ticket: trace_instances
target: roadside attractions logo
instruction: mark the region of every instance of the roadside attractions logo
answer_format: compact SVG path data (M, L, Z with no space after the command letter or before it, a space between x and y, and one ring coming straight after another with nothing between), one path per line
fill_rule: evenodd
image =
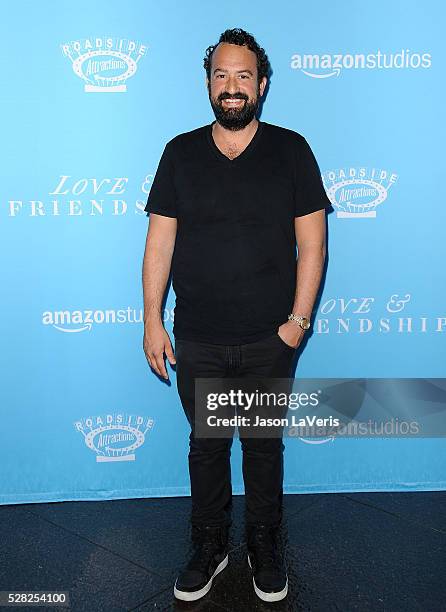
M135 461L135 451L145 443L147 432L153 428L154 422L153 418L137 415L119 414L108 414L88 417L75 422L74 426L76 430L83 435L86 446L95 453L97 462Z
M95 37L68 42L61 45L62 54L70 59L74 73L84 81L84 91L88 93L94 92L98 93L121 93L127 91L126 81L136 73L138 63L147 51L147 46L139 42L120 38L106 37Z
M308 77L319 79L324 79L332 77L339 77L342 70L380 70L391 69L395 70L408 69L429 69L432 64L432 57L430 53L413 52L409 49L403 49L396 52L383 52L379 50L373 53L346 53L304 54L296 53L291 56L290 65L291 69L300 71Z
M397 180L398 175L391 171L377 168L357 167L350 167L333 170L329 170L322 173L322 178L327 195L336 211L337 218L376 218L378 207L386 201L390 190Z

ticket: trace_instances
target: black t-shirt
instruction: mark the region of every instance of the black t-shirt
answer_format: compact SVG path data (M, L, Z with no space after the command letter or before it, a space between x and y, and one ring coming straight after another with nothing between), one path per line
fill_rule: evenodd
M318 165L309 145L303 136L292 130L259 121L257 130L249 144L239 156L231 160L219 150L212 137L212 123L174 137L166 145L151 187L145 211L177 219L177 233L172 262L172 282L176 297L173 332L174 338L232 345L254 342L274 333L292 311L296 286L296 247L294 218L329 207L330 203L323 186Z

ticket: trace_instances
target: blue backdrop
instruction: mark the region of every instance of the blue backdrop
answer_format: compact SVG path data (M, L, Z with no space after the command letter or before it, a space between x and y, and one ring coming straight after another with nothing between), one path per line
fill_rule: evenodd
M204 51L227 27L241 27L253 33L267 52L274 70L261 119L299 131L307 138L317 158L333 208L328 217L328 269L314 321L314 332L297 364L296 377L400 378L445 377L445 259L443 183L444 107L444 3L431 1L317 2L299 1L232 3L130 1L26 2L4 3L1 30L3 177L0 184L3 264L1 421L2 425L0 503L181 495L189 494L187 459L189 429L177 395L174 372L169 365L170 387L151 372L143 352L141 266L148 220L142 208L166 140L214 120L205 88ZM341 439L311 445L307 440L286 440L286 492L445 489L446 441L439 439ZM233 492L243 492L238 441L233 446ZM170 288L165 315L166 328L171 333L175 295Z

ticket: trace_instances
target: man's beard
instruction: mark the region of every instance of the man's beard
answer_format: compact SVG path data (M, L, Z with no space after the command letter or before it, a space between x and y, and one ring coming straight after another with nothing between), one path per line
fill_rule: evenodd
M218 97L216 102L212 99L209 88L209 98L216 120L226 129L236 131L243 129L252 121L256 114L259 106L260 98L259 94L254 101L249 101L247 94L237 93L232 95L227 92L222 92ZM222 102L225 99L242 99L246 102L239 108L224 108Z

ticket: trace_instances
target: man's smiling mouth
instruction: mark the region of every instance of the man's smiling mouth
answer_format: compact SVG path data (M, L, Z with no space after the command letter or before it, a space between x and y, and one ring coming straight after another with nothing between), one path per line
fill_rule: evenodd
M242 99L224 99L223 102L231 106L239 105L243 103L245 101Z

